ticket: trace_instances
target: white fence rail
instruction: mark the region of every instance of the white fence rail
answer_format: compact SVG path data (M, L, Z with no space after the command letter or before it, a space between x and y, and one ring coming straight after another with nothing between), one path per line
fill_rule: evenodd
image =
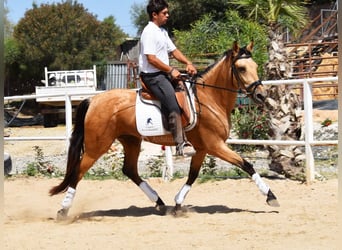
M316 82L333 81L337 81L338 77L327 77L325 78L314 78L290 80L268 81L263 81L263 85L303 84L303 90L304 112L305 134L305 139L300 141L280 140L252 140L232 139L226 140L231 144L242 144L265 145L292 145L305 146L306 164L306 181L309 183L314 180L314 159L312 150L312 146L317 145L338 145L338 140L313 141L313 116L312 93L312 83ZM95 92L64 94L65 102L65 111L66 131L65 136L47 137L5 137L4 141L18 141L41 140L66 140L66 146L68 149L69 140L72 130L72 111L71 96L79 95L82 96L86 95L89 96L95 95L103 91L95 91ZM37 95L25 95L23 96L12 96L4 97L5 101L13 100L36 99ZM172 176L172 161L171 150L166 150L166 159L169 176ZM61 96L61 94L53 94L49 95L44 95L44 97L52 97ZM163 172L164 174L167 170L165 168Z
M4 101L25 100L35 99L38 97L47 97L45 98L52 97L57 97L64 96L65 104L65 117L66 129L65 136L56 136L44 137L40 136L22 137L4 137L4 141L20 141L43 140L65 140L66 142L66 148L68 148L69 140L72 130L72 104L71 97L74 96L81 96L85 98L91 96L93 96L99 93L104 92L102 91L96 91L92 92L85 92L75 93L69 94L71 93L65 93L61 94L61 93L41 95L30 95L14 96L10 96L4 97Z

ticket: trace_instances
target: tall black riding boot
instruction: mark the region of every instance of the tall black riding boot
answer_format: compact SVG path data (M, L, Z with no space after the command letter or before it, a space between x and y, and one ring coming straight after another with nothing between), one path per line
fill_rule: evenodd
M187 141L182 125L181 116L175 112L171 112L169 116L169 129L173 137L176 144L176 155L179 156L191 156L195 154L196 152L193 147L191 143Z

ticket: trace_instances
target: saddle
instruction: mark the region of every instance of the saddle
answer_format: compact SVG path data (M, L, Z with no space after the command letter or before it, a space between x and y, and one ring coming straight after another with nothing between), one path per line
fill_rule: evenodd
M178 79L176 79L172 81L173 86L177 86L175 88L175 95L179 106L181 111L182 124L184 128L185 127L188 126L191 121L191 113L187 99L188 97L186 88L183 81ZM140 82L142 87L141 92L141 97L146 100L159 100L153 94L146 86L140 77Z

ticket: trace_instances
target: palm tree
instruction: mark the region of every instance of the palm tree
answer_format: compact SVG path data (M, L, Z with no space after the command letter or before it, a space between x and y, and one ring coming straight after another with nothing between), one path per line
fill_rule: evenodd
M265 66L265 74L269 80L278 80L285 79L291 76L291 68L287 61L286 51L284 47L283 31L287 28L296 36L306 24L308 19L306 12L307 10L303 5L303 1L293 0L231 0L230 3L236 4L238 8L242 8L246 12L248 17L267 26L269 43L267 44L269 58ZM300 115L301 105L298 96L292 91L290 87L282 86L274 87L269 88L267 107L270 111L270 126L272 133L269 135L274 139L298 140L301 136L301 119ZM304 158L301 148L284 146L268 146L271 158L270 169L291 178L304 179L305 175L304 166Z
M283 32L286 27L296 35L306 25L308 18L307 19L306 9L302 4L303 1L293 0L231 0L230 2L236 5L246 11L248 17L257 22L263 23L268 28L268 37L269 41L268 46L269 59L266 65L266 74L269 80L277 80L287 78L290 76L290 68L286 62L286 53L284 49L284 45Z

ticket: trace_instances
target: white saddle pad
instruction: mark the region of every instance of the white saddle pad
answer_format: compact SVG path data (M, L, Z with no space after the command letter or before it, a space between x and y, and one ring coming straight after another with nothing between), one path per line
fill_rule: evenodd
M138 132L143 136L159 136L169 134L171 133L163 127L162 118L160 107L160 102L156 100L149 100L143 99L139 94L139 90L137 90L136 103L136 123ZM190 121L189 125L185 129L185 131L189 131L195 126L197 119L195 108L195 104L194 100L195 98L193 90L190 86L190 82L184 82L189 92L190 97L187 98L187 102L189 106L190 112Z

